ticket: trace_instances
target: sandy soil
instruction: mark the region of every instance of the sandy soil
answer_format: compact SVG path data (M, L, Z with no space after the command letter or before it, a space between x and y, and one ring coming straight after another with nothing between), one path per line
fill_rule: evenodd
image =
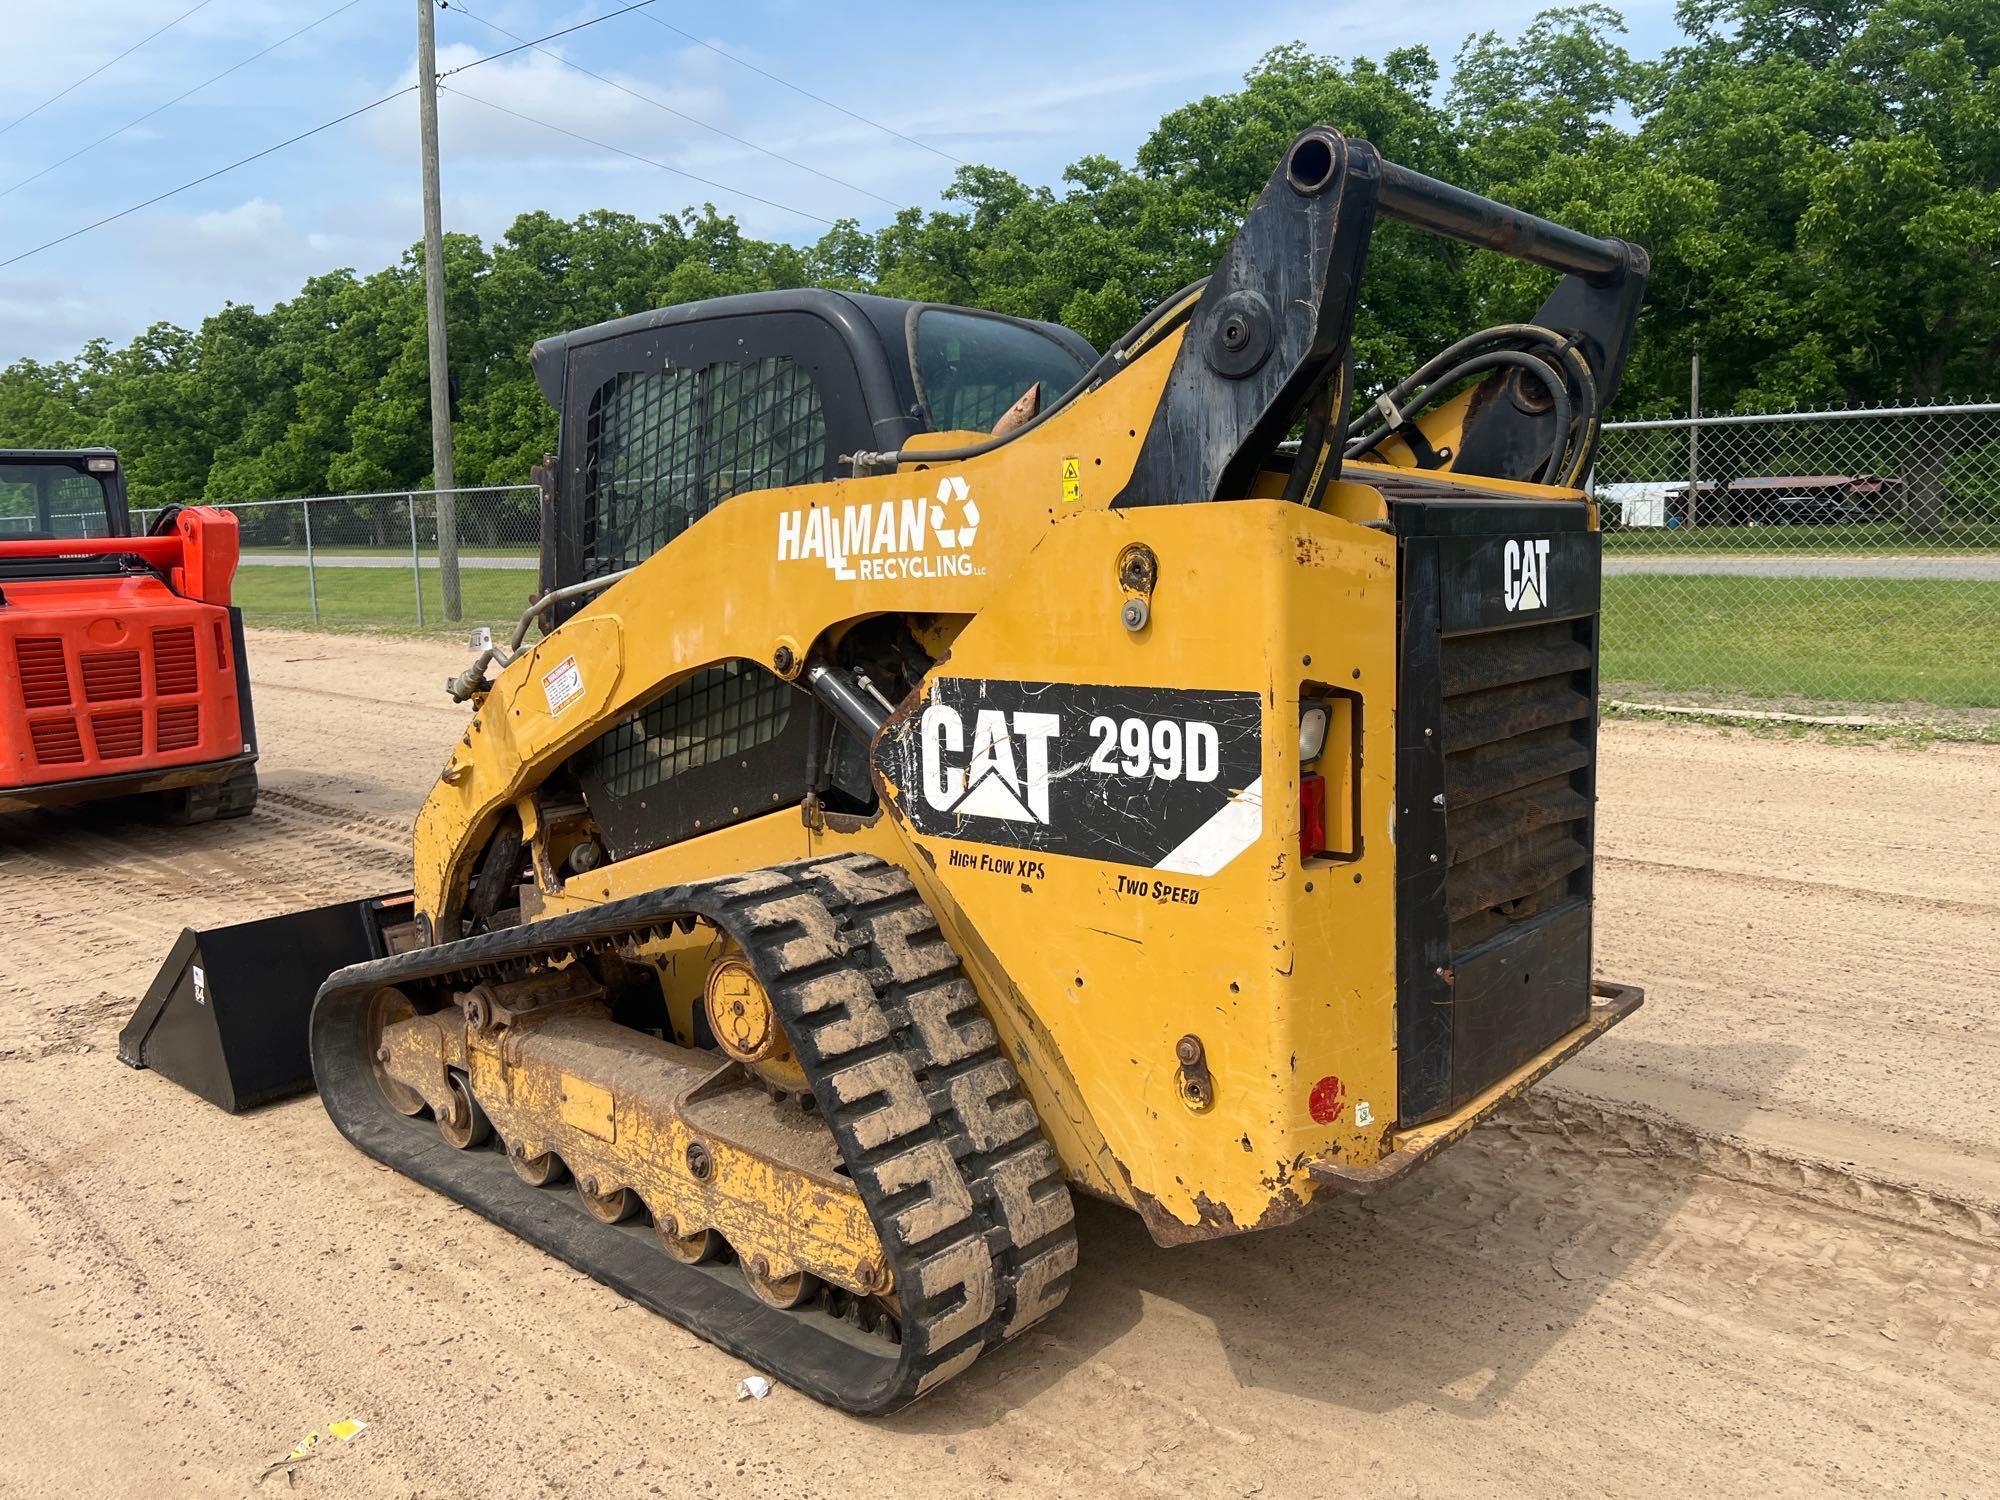
M2000 748L1839 746L1614 722L1604 733L1599 968L1649 987L1648 1008L1509 1116L1380 1199L1336 1204L1285 1232L1170 1252L1154 1248L1129 1214L1084 1204L1078 1286L1057 1317L914 1409L883 1423L841 1419L782 1389L760 1404L733 1401L744 1366L347 1148L309 1098L236 1119L115 1060L115 1032L180 924L227 921L390 887L406 879L408 819L465 718L439 690L461 653L435 644L263 633L251 640L267 794L253 820L186 833L91 812L0 821L0 878L9 917L0 989L0 1495L639 1495L1548 1494L1987 1492L2000 1487L2000 1042L1987 1000L2000 976ZM355 1441L267 1471L302 1435L344 1416L371 1423Z

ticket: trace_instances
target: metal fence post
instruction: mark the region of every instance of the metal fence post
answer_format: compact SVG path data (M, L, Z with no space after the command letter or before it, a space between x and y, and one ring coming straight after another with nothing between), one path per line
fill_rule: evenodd
M320 619L316 585L316 573L309 501L300 500L304 527L310 608L312 622L316 626Z
M1690 421L1688 425L1688 492L1686 524L1691 531L1698 525L1699 495L1700 388L1699 377L1699 351L1697 346L1691 358L1690 387Z
M408 508L411 556L415 594L417 626L421 629L425 624L424 603L422 593L421 570L418 537L415 493L405 496Z

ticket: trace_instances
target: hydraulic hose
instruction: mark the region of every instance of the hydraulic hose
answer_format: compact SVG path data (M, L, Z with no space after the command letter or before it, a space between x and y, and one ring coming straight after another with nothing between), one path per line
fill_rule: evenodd
M1567 388L1547 360L1521 350L1492 350L1455 365L1399 409L1403 417L1423 409L1467 377L1485 370L1509 366L1526 369L1537 377L1547 388L1556 417L1557 440L1553 442L1539 482L1552 485L1565 470L1570 447L1572 406ZM1386 421L1376 431L1348 448L1346 456L1357 457L1371 450L1394 430Z
M1597 428L1597 390L1594 375L1574 340L1535 324L1506 324L1493 327L1457 340L1380 397L1404 419L1436 402L1469 375L1506 364L1530 369L1550 393L1559 436L1542 471L1541 483L1572 484L1587 466ZM1349 427L1346 457L1359 458L1374 450L1393 430L1392 424L1371 414L1356 419ZM1493 349L1486 347L1500 340L1543 346L1533 352L1518 348Z

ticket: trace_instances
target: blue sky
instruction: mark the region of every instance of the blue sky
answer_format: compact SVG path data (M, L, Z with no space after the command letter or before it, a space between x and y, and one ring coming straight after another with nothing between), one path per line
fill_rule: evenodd
M1419 38L1445 63L1470 31L1516 32L1541 6L1538 0L1465 0L1442 13L1371 2L1218 6L1163 0L851 6L756 0L720 7L654 0L660 20L954 157L1004 167L1035 183L1056 183L1068 162L1093 151L1127 160L1161 114L1184 100L1231 88L1267 48L1294 39L1336 56L1375 55ZM900 204L937 205L955 164L817 103L634 13L551 43L551 49L633 92L622 92L531 51L486 64L453 84L524 115L741 189L769 202L718 191L455 96L441 98L445 223L492 239L520 212L540 208L565 216L601 206L651 217L710 199L758 236L810 241L838 216L877 226ZM192 325L227 300L265 306L292 293L307 275L345 264L367 272L392 261L422 233L414 94L0 272L0 359L66 357L94 334L122 342L157 319ZM0 261L411 83L416 49L414 0L362 0L216 84L22 187L11 186L342 4L342 0L210 0L155 40L0 134ZM9 81L0 127L196 5L194 0L0 0L0 62ZM514 45L475 17L532 38L617 9L628 0L469 0L436 16L441 70ZM1633 51L1653 55L1673 38L1667 0L1627 5ZM789 159L790 165L633 97L634 92ZM1450 30L1412 36L1410 24L1435 25L1444 14Z

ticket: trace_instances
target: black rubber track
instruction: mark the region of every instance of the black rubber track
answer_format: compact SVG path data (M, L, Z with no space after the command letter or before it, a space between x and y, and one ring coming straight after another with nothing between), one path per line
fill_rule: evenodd
M1071 1204L1056 1158L972 988L905 873L872 856L847 855L668 888L576 913L343 969L321 986L311 1021L311 1054L320 1094L337 1127L357 1148L459 1202L819 1401L859 1414L885 1414L941 1383L1054 1308L1066 1293L1076 1256ZM867 1336L818 1310L778 1311L755 1299L732 1267L690 1266L671 1259L644 1226L607 1226L588 1216L571 1193L521 1183L499 1150L454 1151L429 1121L396 1114L375 1083L365 1019L368 999L384 984L433 993L629 948L688 918L705 919L737 941L773 1000L882 1242L904 1315L899 1344Z

